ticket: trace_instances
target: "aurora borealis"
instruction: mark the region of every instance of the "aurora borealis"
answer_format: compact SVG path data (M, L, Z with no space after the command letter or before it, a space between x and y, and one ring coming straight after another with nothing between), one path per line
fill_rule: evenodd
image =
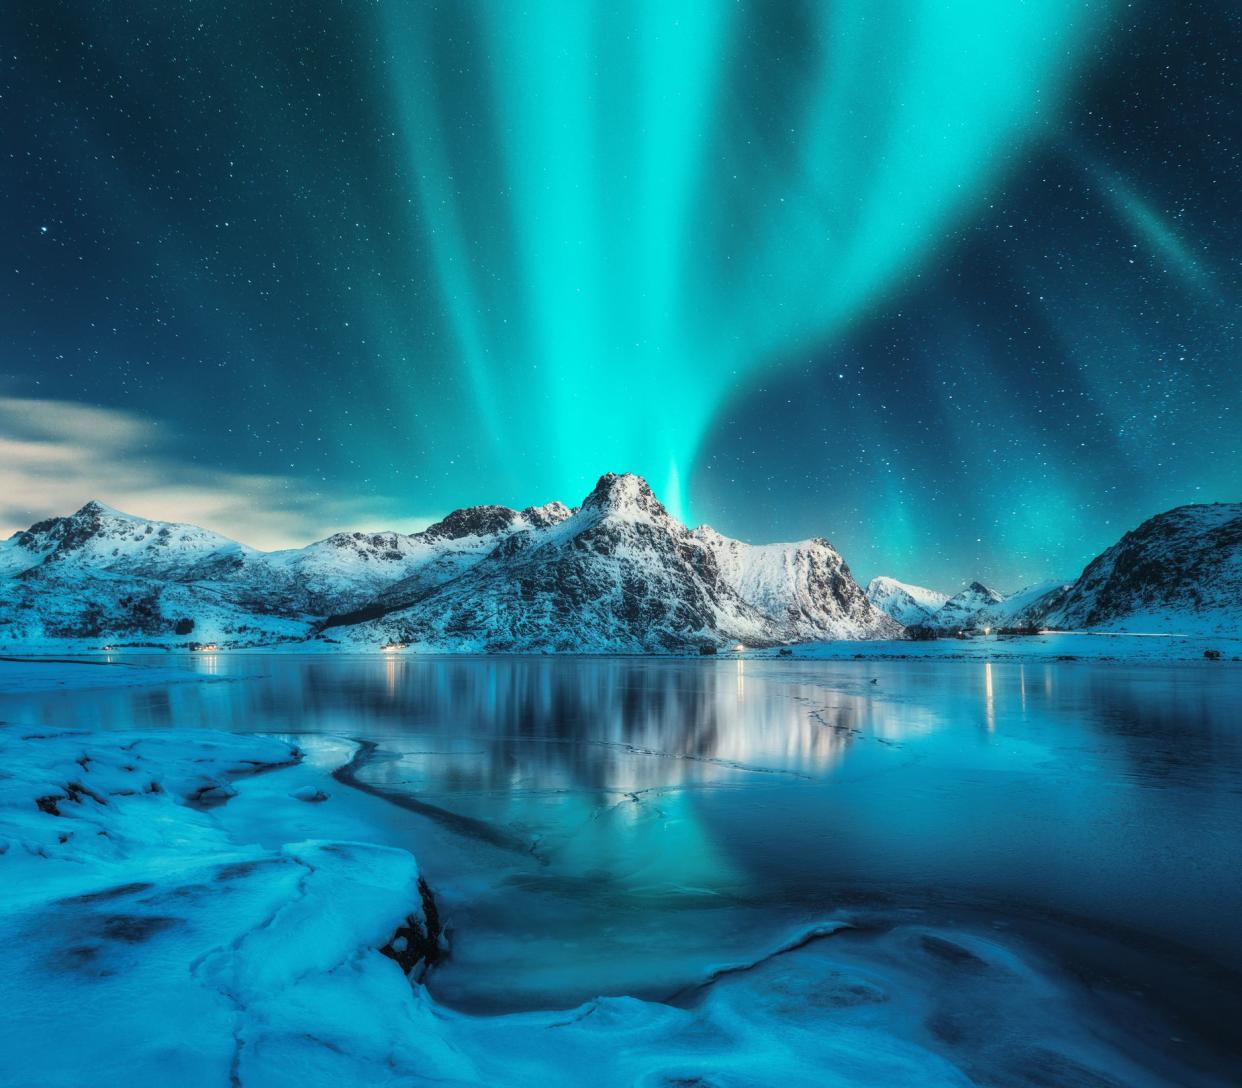
M0 419L16 449L55 440L23 415L24 402L122 414L141 439L118 441L109 480L138 463L204 494L224 479L257 525L285 507L290 535L339 528L324 511L379 527L477 502L576 502L605 470L641 472L681 514L753 541L827 534L863 578L880 572L949 588L976 576L1005 588L1076 572L1090 556L1149 515L1184 502L1238 499L1242 409L1238 338L1242 202L1237 73L1242 20L1230 4L1041 2L635 3L59 3L19 0L0 13L5 269L0 306ZM41 515L38 459L10 481L3 516ZM244 512L217 527L246 538Z

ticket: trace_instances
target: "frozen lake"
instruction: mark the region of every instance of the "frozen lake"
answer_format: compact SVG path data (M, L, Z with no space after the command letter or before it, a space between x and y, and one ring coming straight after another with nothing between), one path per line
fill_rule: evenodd
M434 996L473 1012L572 1006L600 992L677 1000L712 968L752 960L797 927L837 918L876 934L911 919L1019 941L1107 1004L1113 993L1137 996L1175 1046L1188 1037L1230 1049L1242 966L1242 669L1231 664L1144 665L1004 662L476 658L199 655L152 659L237 678L236 682L0 695L0 720L97 729L210 728L289 735L325 765L349 756L343 738L372 742L350 767L357 783L370 789L377 837L415 852L452 927L452 956L428 981Z

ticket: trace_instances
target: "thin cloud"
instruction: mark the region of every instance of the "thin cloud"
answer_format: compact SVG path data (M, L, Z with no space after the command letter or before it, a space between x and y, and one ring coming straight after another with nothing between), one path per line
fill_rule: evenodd
M133 413L49 399L0 396L0 536L4 537L41 519L71 513L92 498L141 517L201 525L262 549L298 546L345 529L390 529L409 533L425 527L434 519L421 517L389 519L377 517L375 500L347 499L308 492L306 482L287 476L210 470L175 456L167 430Z

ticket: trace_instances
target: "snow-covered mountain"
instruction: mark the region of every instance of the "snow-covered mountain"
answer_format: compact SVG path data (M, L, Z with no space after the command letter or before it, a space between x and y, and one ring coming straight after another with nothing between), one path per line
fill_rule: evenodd
M19 579L0 607L0 627L7 621L10 637L95 637L101 634L153 638L188 615L214 616L220 621L195 628L195 640L235 639L240 633L306 636L322 616L359 608L390 589L417 582L430 586L453 577L489 553L501 537L517 529L553 524L570 513L560 502L519 512L502 507L476 507L457 511L419 534L342 532L303 548L264 553L197 526L162 522L126 514L93 500L71 515L41 522L0 543L0 578ZM263 617L297 621L273 625Z
M838 554L824 540L756 547L725 539L706 527L694 533L668 514L641 478L608 474L575 511L558 502L519 511L497 505L460 509L420 533L340 533L304 548L264 553L197 527L150 521L91 502L70 517L49 519L0 544L0 645L79 639L122 644L258 644L310 638L371 648L394 641L450 650L601 651L683 650L738 641L758 645L809 639L899 637L901 628L871 606Z
M1053 579L1027 587L1006 596L998 603L984 607L969 620L970 628L1020 628L1041 626L1045 613L1063 598L1069 584L1061 579Z
M787 627L798 639L822 639L901 638L901 624L872 605L853 577L847 565L826 539L818 538L792 543L752 545L722 536L706 524L693 531L693 537L713 552L723 580L748 604Z
M315 640L370 649L392 642L443 650L583 652L683 651L738 642L754 646L816 640L903 637L902 623L949 631L1014 626L1233 634L1242 632L1242 504L1182 507L1151 519L1096 559L1071 586L1049 582L1004 597L976 581L953 597L879 577L862 592L839 554L823 539L757 546L726 538L705 525L692 531L670 515L639 476L607 474L576 510L557 502L520 511L497 505L462 508L420 533L340 533L301 549L264 553L204 529L131 516L92 501L68 517L50 518L0 543L0 646L18 647L51 642L181 645L194 641L232 646Z
M72 515L44 520L0 543L0 576L13 576L38 566L63 565L140 577L179 578L212 571L215 567L241 564L258 553L219 534L193 526L142 519L115 510L93 500Z
M1039 618L1046 625L1066 629L1095 629L1121 631L1242 635L1242 502L1182 506L1149 519L1091 562L1059 601L1052 601Z
M901 582L890 577L880 576L870 580L866 589L866 596L871 603L903 626L932 625L934 616L949 599L949 595L933 590Z
M197 527L133 517L92 500L71 516L48 519L0 543L0 642L12 644L81 639L149 641L266 641L305 637L312 628L311 617L300 615L270 592L265 607L256 608L245 602L246 571L264 583L263 554L218 534Z
M544 526L533 525L524 511L487 556L403 606L329 632L329 637L369 644L386 641L487 651L565 651L628 652L679 651L737 641L754 646L810 638L898 637L899 630L871 608L837 554L822 540L756 550L708 530L690 531L665 510L644 480L636 476L607 474L574 512L559 508ZM401 587L393 587L379 603L392 602Z
M964 630L975 626L975 617L985 609L995 607L1003 602L1005 596L975 580L962 590L950 597L934 615L932 625L944 631Z
M867 586L867 597L878 607L907 627L920 626L945 631L994 629L1006 627L1038 626L1046 611L1059 600L1066 588L1064 580L1050 580L1004 596L976 582L952 597L936 591L903 583L889 577L876 577Z
M1075 582L1047 581L1003 597L977 581L948 600L927 620L913 619L943 631L1014 627L1049 627L1059 629L1242 636L1242 502L1182 506L1149 519L1091 562ZM868 597L899 618L917 616L905 600L891 589L892 579L876 579L868 586Z
M455 511L416 536L424 550L423 557L407 574L378 591L368 603L372 612L390 612L413 603L432 589L458 577L488 556L502 540L518 532L546 529L559 524L571 516L572 511L561 502L553 502L537 507L529 507L521 511L501 506L478 506Z

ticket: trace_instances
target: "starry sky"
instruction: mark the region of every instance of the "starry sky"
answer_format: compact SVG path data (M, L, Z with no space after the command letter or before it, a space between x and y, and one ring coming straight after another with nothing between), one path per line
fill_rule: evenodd
M14 0L0 6L0 531L98 499L148 516L195 521L263 547L305 542L341 528L416 529L458 505L579 501L602 471L640 471L676 514L753 542L827 535L862 579L883 573L950 591L976 577L1006 591L1051 577L1074 577L1089 558L1150 515L1182 503L1242 499L1242 113L1242 10L1232 3L933 0L629 2L138 0L115 4Z

